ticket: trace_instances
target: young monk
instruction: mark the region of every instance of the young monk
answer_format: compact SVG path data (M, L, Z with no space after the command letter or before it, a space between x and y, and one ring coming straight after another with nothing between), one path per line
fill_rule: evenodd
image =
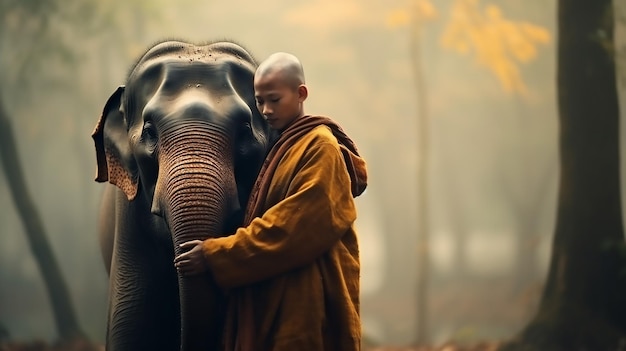
M366 188L366 167L354 144L337 123L326 117L305 115L303 104L308 95L301 63L294 55L277 52L260 64L255 74L254 85L257 106L272 128L280 132L280 137L268 155L259 175L249 202L244 226L229 236L185 243L180 246L187 251L175 258L175 266L184 275L198 274L209 270L217 284L229 290L229 301L224 343L227 351L329 350L344 351L360 350L361 328L359 305L359 283L360 265L357 238L354 227L356 211L353 197L360 195Z

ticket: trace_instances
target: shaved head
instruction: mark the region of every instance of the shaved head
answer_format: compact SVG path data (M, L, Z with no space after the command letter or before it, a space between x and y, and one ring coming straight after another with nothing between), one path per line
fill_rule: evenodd
M294 89L305 83L304 73L302 65L298 58L291 54L283 52L278 52L271 55L258 66L255 75L255 80L272 77L274 79L278 79Z

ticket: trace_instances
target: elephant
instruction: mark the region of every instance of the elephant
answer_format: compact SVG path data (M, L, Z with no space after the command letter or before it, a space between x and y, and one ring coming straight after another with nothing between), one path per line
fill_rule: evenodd
M93 133L97 161L96 182L105 183L99 217L99 234L106 268L109 273L109 296L106 346L107 350L215 350L219 342L225 312L224 295L209 274L190 277L177 274L173 258L182 252L179 246L183 242L231 233L241 224L246 204L261 165L276 136L255 106L253 79L257 63L248 51L235 42L223 41L197 44L180 41L165 41L156 44L146 51L132 68L125 82L107 100Z

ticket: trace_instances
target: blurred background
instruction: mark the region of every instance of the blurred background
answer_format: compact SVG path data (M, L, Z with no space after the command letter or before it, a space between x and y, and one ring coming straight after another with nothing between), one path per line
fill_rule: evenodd
M558 171L558 124L555 88L556 1L491 0L459 1L358 0L174 1L27 1L3 1L0 5L0 96L11 122L26 186L35 203L83 328L93 340L104 341L106 317L107 280L96 237L97 206L103 186L95 182L95 153L90 135L109 95L122 83L135 60L153 43L169 38L200 42L228 39L243 44L259 61L276 51L289 51L302 59L310 94L305 107L308 113L328 115L340 122L368 161L370 180L366 193L357 199L362 268L362 313L365 335L377 343L400 345L414 342L419 329L433 344L451 340L463 343L512 337L531 318L536 309L547 273L555 218ZM56 339L52 310L42 278L31 250L4 172L0 172L0 322L12 339ZM623 0L616 0L618 67L623 67L626 48L624 36L626 6ZM619 91L623 102L625 77L621 69ZM473 28L465 19L474 17Z

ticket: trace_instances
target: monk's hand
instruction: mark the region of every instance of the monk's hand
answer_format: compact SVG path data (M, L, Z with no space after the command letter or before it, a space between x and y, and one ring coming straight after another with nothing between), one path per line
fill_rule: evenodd
M193 240L182 243L180 246L185 252L177 256L174 261L175 266L177 270L181 275L186 276L196 275L208 271L208 264L205 259L202 248L202 241L198 240Z

